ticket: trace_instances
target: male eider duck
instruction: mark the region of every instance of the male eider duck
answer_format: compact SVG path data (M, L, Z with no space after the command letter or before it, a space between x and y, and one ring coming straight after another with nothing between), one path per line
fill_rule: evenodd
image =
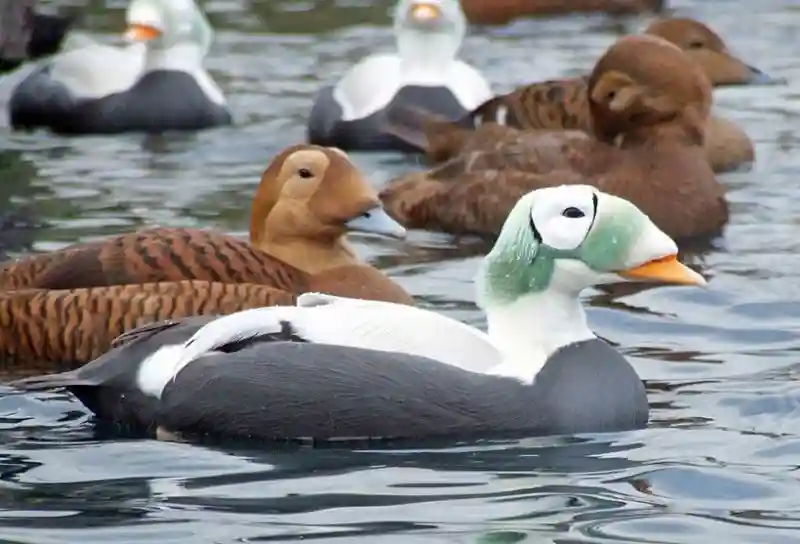
M590 331L578 296L583 289L596 284L631 279L703 286L705 279L676 260L677 245L631 203L584 185L544 188L524 196L511 212L496 244L481 266L477 280L477 301L488 317L488 334L431 311L400 305L312 294L300 295L297 305L259 309L217 318L206 317L151 325L120 338L114 349L76 371L21 380L13 385L27 390L66 387L100 418L137 431L164 431L172 436L270 440L328 440L483 436L509 433L546 434L623 431L647 426L648 404L642 381L624 357Z
M202 63L212 41L213 31L205 16L193 0L133 0L126 11L127 38L135 43L125 48L93 44L63 53L39 68L27 77L14 89L8 106L11 126L15 129L47 128L57 134L107 134L129 132L159 132L171 130L197 130L231 123L232 118L221 91L203 68Z
M396 105L416 105L455 121L493 96L489 84L476 69L456 58L466 31L467 25L459 0L400 0L395 9L394 19L397 53L371 55L353 66L335 86L324 87L316 98L307 125L309 143L335 146L347 150L404 150L410 147L392 135L384 132L385 112Z

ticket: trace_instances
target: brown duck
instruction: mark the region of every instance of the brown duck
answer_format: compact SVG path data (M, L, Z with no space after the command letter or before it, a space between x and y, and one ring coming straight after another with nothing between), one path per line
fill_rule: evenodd
M392 131L427 154L435 162L441 162L458 154L472 135L473 128L488 122L522 129L571 129L591 132L590 116L587 96L587 76L536 83L518 88L510 93L492 98L456 123L448 123L423 112L396 112L392 119ZM700 65L714 86L766 84L779 82L731 54L724 42L715 32L701 22L687 18L659 19L646 29L645 34L661 37L675 44ZM710 162L716 172L729 171L754 160L754 148L751 140L741 128L731 121L712 114L708 121L705 144Z
M377 270L360 262L346 235L348 231L363 230L404 237L404 229L385 214L376 191L341 150L307 145L297 145L284 150L272 161L263 174L251 208L250 242L220 232L186 228L155 228L125 234L7 263L0 274L0 291L30 287L57 289L172 281L191 279L229 283L256 283L290 291L302 290L308 276L325 273L345 267L362 283L369 280L373 283L373 294L378 297L383 289L388 300L410 299L397 285ZM366 288L342 285L344 289L362 290Z
M441 230L455 234L468 233L496 235L509 210L522 194L541 187L569 183L588 183L635 203L673 238L684 239L718 234L729 217L723 190L706 159L703 140L712 100L712 89L702 69L673 44L653 36L629 36L620 39L605 52L588 78L588 101L595 138L578 131L521 131L504 127L517 137L495 142L488 149L470 150L426 173L417 173L391 182L380 195L389 213L408 227ZM492 140L492 132L505 128L489 124L478 127L474 135Z
M469 21L475 24L504 24L516 18L531 16L543 16L564 15L574 13L607 13L617 15L660 11L664 8L665 0L504 0L461 0L462 6Z
M207 314L227 313L256 306L292 303L296 294L311 291L413 304L409 294L380 271L359 261L344 235L350 230L367 230L400 236L405 230L386 215L374 190L341 150L302 145L284 150L265 171L253 204L249 242L214 231L176 228L150 229L83 244L9 263L0 275L0 320L0 354L23 361L38 360L76 364L89 360L106 349L113 338L137 325L160 319Z

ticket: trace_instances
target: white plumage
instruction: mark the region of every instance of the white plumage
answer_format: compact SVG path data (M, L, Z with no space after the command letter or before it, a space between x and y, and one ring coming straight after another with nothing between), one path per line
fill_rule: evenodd
M139 376L146 376L146 385L140 380L143 390L153 393L158 392L188 364L199 357L211 353L219 346L255 335L278 333L282 330L281 321L288 322L297 335L310 342L406 353L426 357L473 372L486 373L502 362L501 355L485 333L456 320L434 312L402 304L346 298L316 293L309 293L299 296L297 306L270 307L247 310L219 318L202 327L179 350L172 346L162 347L142 364Z

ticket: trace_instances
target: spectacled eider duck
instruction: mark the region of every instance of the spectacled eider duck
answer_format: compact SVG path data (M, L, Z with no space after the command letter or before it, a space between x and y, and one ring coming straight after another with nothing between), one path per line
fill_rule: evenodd
M578 295L587 286L626 279L704 285L705 279L676 260L677 245L631 203L584 185L540 189L523 197L510 214L494 248L484 260L477 278L477 302L487 314L488 334L437 313L413 307L315 294L300 295L297 306L263 308L220 317L154 324L119 338L117 347L76 371L21 380L12 385L28 390L66 387L99 417L131 429L189 437L206 436L217 439L320 440L486 436L511 433L550 434L621 431L647 426L648 404L643 383L623 356L590 331Z
M412 150L409 146L384 130L386 111L397 105L420 106L449 120L459 119L493 96L489 84L476 69L456 58L467 29L466 20L458 0L400 0L395 9L394 18L397 52L393 54L374 54L362 60L350 69L336 85L324 87L316 97L307 126L309 143L338 147L347 150Z
M63 53L39 68L27 77L14 89L8 106L11 126L15 129L47 128L57 134L107 134L129 132L161 132L171 130L196 130L232 123L232 118L222 93L202 65L213 38L213 31L205 16L193 0L133 0L126 11L127 31L125 37L136 43L122 48L93 44Z

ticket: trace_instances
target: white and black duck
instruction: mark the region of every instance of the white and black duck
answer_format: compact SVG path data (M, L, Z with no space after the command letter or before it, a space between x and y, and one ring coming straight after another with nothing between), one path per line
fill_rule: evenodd
M511 212L492 251L485 257L477 278L477 302L487 315L488 334L432 311L402 305L313 294L300 296L297 306L256 309L218 318L196 318L177 323L155 324L129 334L114 349L78 370L15 382L22 389L68 388L99 418L142 431L162 430L185 436L211 436L221 439L287 440L292 439L332 440L354 438L421 438L620 431L644 427L648 420L648 404L643 384L626 358L590 331L578 295L590 285L627 280L703 285L706 280L676 260L677 245L630 202L582 185L540 189L523 197Z
M196 130L232 123L232 117L223 94L202 65L213 39L213 30L205 16L193 0L134 0L128 7L126 14L128 46L120 47L91 43L63 52L39 67L19 83L13 91L8 106L10 122L14 129L32 129L42 127L60 134L108 134L128 132L156 133L171 130Z
M409 146L387 131L386 113L395 106L416 106L451 120L459 119L493 96L489 84L476 69L457 58L467 29L466 19L458 0L400 0L395 8L394 23L397 52L371 55L354 65L335 85L322 88L317 96L309 117L307 130L309 142L349 150L411 150Z

